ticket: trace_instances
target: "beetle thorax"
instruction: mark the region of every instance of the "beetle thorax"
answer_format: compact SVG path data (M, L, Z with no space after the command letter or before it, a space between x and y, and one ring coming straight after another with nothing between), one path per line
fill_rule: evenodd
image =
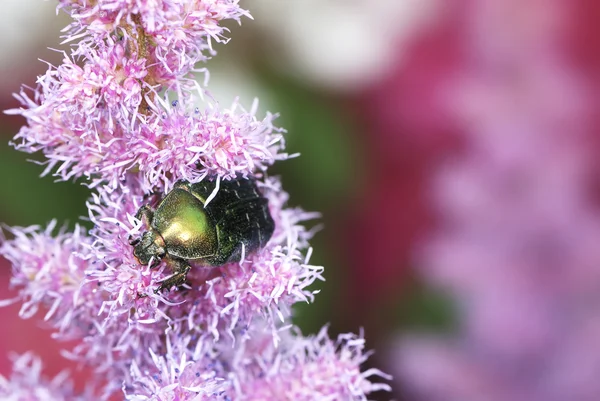
M164 241L166 251L169 255L188 260L203 258L214 254L218 246L216 229L215 224L205 210L201 200L182 188L176 188L167 195L156 209L152 223L153 230L159 233Z

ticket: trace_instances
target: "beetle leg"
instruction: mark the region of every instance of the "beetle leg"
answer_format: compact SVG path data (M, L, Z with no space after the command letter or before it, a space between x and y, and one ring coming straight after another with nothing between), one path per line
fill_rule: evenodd
M182 285L185 281L188 273L191 268L190 264L186 261L182 259L178 258L168 258L167 263L172 270L173 271L173 275L166 279L160 282L160 286L155 290L155 294L161 292L165 289L168 290L174 286L178 286Z
M136 219L141 220L144 218L147 225L149 225L153 218L154 212L148 205L143 205L137 212L135 216Z
M159 258L154 258L151 265L150 266L151 269L153 269L157 267L161 262L161 259Z

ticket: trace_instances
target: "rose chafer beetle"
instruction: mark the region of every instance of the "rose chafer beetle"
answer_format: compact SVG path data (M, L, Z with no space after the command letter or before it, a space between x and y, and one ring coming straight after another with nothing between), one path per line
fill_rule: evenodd
M136 214L136 218L144 220L147 229L140 238L130 242L134 248L133 254L139 263L146 265L153 259L153 266L158 265L162 259L170 266L174 274L162 282L156 292L183 284L191 266L215 267L231 262L240 261L244 253L249 254L265 246L274 231L274 222L269 211L267 199L260 194L254 179L238 177L229 181L221 180L218 191L212 200L206 206L206 201L216 188L216 181L208 179L194 184L184 181L177 182L174 187L159 203L155 210L148 205L142 206Z

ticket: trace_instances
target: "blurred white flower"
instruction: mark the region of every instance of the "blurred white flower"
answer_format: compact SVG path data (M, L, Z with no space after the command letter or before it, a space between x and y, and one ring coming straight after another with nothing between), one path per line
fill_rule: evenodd
M351 91L365 86L382 75L398 55L398 50L405 39L409 37L433 17L440 3L435 0L286 0L256 0L252 4L257 23L262 24L266 40L273 40L277 42L272 57L283 60L282 68L291 69L292 73L301 75L303 80L311 80L314 84L342 91Z

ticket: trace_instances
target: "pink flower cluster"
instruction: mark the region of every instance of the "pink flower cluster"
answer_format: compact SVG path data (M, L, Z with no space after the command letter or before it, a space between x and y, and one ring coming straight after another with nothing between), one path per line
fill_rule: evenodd
M91 382L88 391L98 399L106 399L119 392L130 400L273 399L305 400L320 399L365 399L368 393L390 387L370 382L369 376L388 377L378 370L359 371L365 358L363 337L346 335L333 342L323 329L317 336L304 338L289 321L291 304L312 301L315 291L308 287L322 278L322 267L309 265L311 231L302 225L318 215L286 207L287 197L278 180L265 172L274 161L285 158L282 130L273 126L273 114L257 120L255 104L249 112L234 104L231 109L221 109L191 75L195 64L213 53L210 41L225 41L219 21L249 15L233 0L158 1L124 0L74 1L60 0L59 7L69 12L75 20L67 29L66 41L78 41L59 67L50 66L35 90L24 90L17 96L23 107L10 112L23 115L28 122L14 139L15 148L27 152L42 151L48 160L45 172L65 180L82 178L94 191L87 204L93 228L88 232L78 225L74 231L56 230L56 221L46 227L8 228L1 239L0 253L13 264L12 284L19 296L6 302L22 302L21 317L30 318L40 310L58 340L80 340L64 354L93 370L103 379ZM150 195L168 193L179 179L193 183L208 179L226 180L254 176L275 222L275 230L267 246L237 262L211 268L193 268L188 277L191 284L166 293L155 293L160 281L171 273L164 263L155 268L138 263L129 240L145 230L135 215ZM35 399L45 399L36 392L42 387L55 399L72 399L57 386L38 377L38 361L27 354L18 359L14 377L0 381L0 395L6 399L25 392ZM36 384L21 387L28 381Z
M52 67L38 79L38 87L32 95L25 89L17 96L24 108L10 111L24 116L28 122L14 139L15 148L31 153L41 150L48 159L45 174L54 171L56 176L64 180L87 177L90 186L107 185L115 189L134 168L139 171L141 190L147 193L155 189L169 189L176 178L197 182L208 174L216 174L225 178L264 170L276 160L288 157L283 151L282 130L271 124L275 116L269 114L261 120L256 119L256 104L249 113L236 104L228 110L221 110L218 105L207 102L205 111L198 108L194 94L203 95L204 89L193 86L172 91L167 83L152 85L154 71L148 66L149 58L141 58L130 38L115 41L110 38L98 44L81 43L74 53L74 57L65 56L64 63L56 68ZM171 101L167 99L173 92L178 99Z

